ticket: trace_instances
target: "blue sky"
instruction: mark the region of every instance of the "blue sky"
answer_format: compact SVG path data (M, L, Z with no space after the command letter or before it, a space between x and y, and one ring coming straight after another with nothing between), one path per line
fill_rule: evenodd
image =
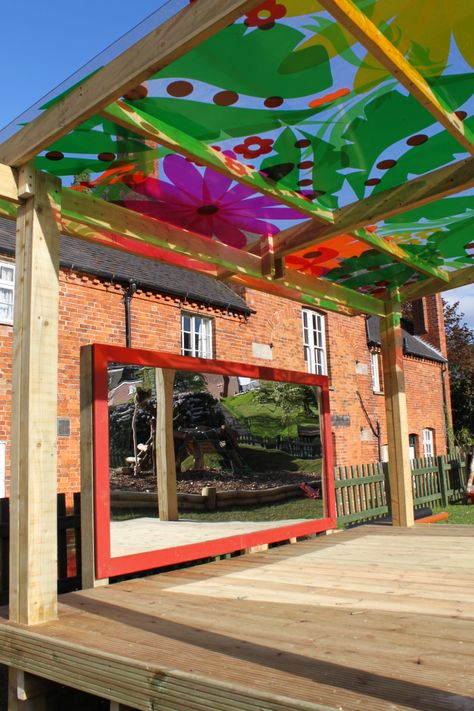
M0 85L3 89L0 104L0 129L5 126L89 60L163 4L158 0L139 0L133 4L117 0L100 0L93 4L66 4L57 0L42 2L35 0L25 0L21 2L5 2L2 8L2 41L0 45ZM467 323L474 330L474 285L444 293L443 297L450 302L459 301Z

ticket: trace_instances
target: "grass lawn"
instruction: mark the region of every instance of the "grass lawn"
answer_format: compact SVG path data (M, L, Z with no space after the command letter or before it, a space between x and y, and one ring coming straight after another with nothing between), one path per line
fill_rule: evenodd
M256 402L254 393L251 391L235 397L223 398L221 404L255 436L270 437L282 436L297 437L297 425L318 426L320 417L316 414L311 418L300 413L290 418L277 406L272 406Z
M239 445L239 453L247 466L254 472L273 472L284 471L306 473L317 473L321 472L322 466L322 458L308 459L301 459L280 450L272 449L266 449L252 445ZM209 469L222 470L223 466L222 458L217 454L204 454L204 461L205 467ZM194 458L191 455L182 462L182 470L187 471L192 470L194 463Z
M251 507L235 507L213 512L181 512L178 517L182 520L226 522L230 521L282 521L290 519L318 519L324 517L324 508L323 501L304 498ZM112 512L111 520L118 521L144 517L154 517L158 514L153 511L123 510Z
M245 445L240 445L239 451L242 457L251 470L256 472L281 471L286 471L306 473L310 473L321 472L322 464L322 459L301 459L280 450L268 449L263 449L257 446Z
M231 509L213 512L183 512L180 516L181 519L200 521L281 521L289 519L316 519L324 517L324 507L322 501L305 498L252 507L236 507Z
M440 507L439 509L433 510L433 513L444 511L448 512L449 516L447 520L439 522L441 524L451 524L474 525L474 505L470 504L465 504L461 502L457 502L444 507Z

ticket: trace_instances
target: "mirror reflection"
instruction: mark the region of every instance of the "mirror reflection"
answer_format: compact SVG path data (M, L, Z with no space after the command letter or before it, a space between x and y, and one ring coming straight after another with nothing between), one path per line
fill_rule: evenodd
M109 436L112 556L123 555L235 535L305 520L324 517L321 436L317 388L295 383L255 380L243 377L181 371L171 372L124 364L110 364L108 372ZM164 459L159 447L165 447L156 408L165 408L172 449ZM156 373L169 374L171 378L168 402ZM165 493L159 502L158 490ZM156 485L159 480L165 491Z

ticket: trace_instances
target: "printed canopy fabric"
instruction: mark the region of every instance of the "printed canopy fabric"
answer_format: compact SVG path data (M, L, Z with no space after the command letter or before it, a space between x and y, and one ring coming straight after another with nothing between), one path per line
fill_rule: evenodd
M127 103L221 152L226 160L243 164L279 187L292 190L329 212L469 156L461 144L372 56L316 0L268 0L173 63L124 98ZM74 189L90 191L97 196L242 249L266 234L272 234L306 220L307 216L170 150L150 143L97 115L54 144L37 159L37 166L68 179ZM357 0L356 4L425 79L445 109L462 119L466 136L472 136L474 44L471 40L472 4L458 0ZM452 271L472 264L474 194L466 191L369 226L375 233L428 263ZM286 266L376 295L424 277L347 234L286 257Z

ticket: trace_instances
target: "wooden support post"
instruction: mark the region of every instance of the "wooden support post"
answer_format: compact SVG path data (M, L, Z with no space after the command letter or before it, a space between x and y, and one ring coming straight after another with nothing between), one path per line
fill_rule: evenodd
M156 368L155 377L157 400L156 425L156 457L158 504L159 516L161 521L173 521L178 520L178 505L176 483L176 471L173 434L173 389L175 370Z
M387 316L381 320L381 336L385 398L387 422L388 446L390 473L390 493L392 522L394 526L410 527L414 525L414 516L411 467L410 462L406 399L403 359L403 347L401 325L401 308L398 290L392 294L392 301L387 306Z
M96 579L95 572L94 514L94 479L93 456L93 383L92 346L81 347L80 360L80 455L81 477L81 568L82 588L86 589L108 584L108 578Z
M81 477L81 555L82 587L86 589L93 587L95 582L94 545L94 507L93 484L93 381L92 358L92 346L81 347L80 360L80 455Z
M438 472L440 488L442 499L443 506L447 506L449 502L449 495L448 491L449 489L447 475L446 466L445 461L443 456L438 456L437 458Z
M259 243L261 262L262 275L270 277L272 279L282 279L285 275L285 267L284 260L275 256L273 235L270 234L262 236Z
M57 617L57 385L58 351L60 207L61 185L59 180L40 172L34 174L27 191L23 182L22 192L32 195L18 209L16 255L15 307L13 337L13 353L11 489L10 558L10 620L31 626Z
M53 697L57 691L58 686L52 682L21 670L9 669L9 694L8 707L9 711L46 711L54 704Z

